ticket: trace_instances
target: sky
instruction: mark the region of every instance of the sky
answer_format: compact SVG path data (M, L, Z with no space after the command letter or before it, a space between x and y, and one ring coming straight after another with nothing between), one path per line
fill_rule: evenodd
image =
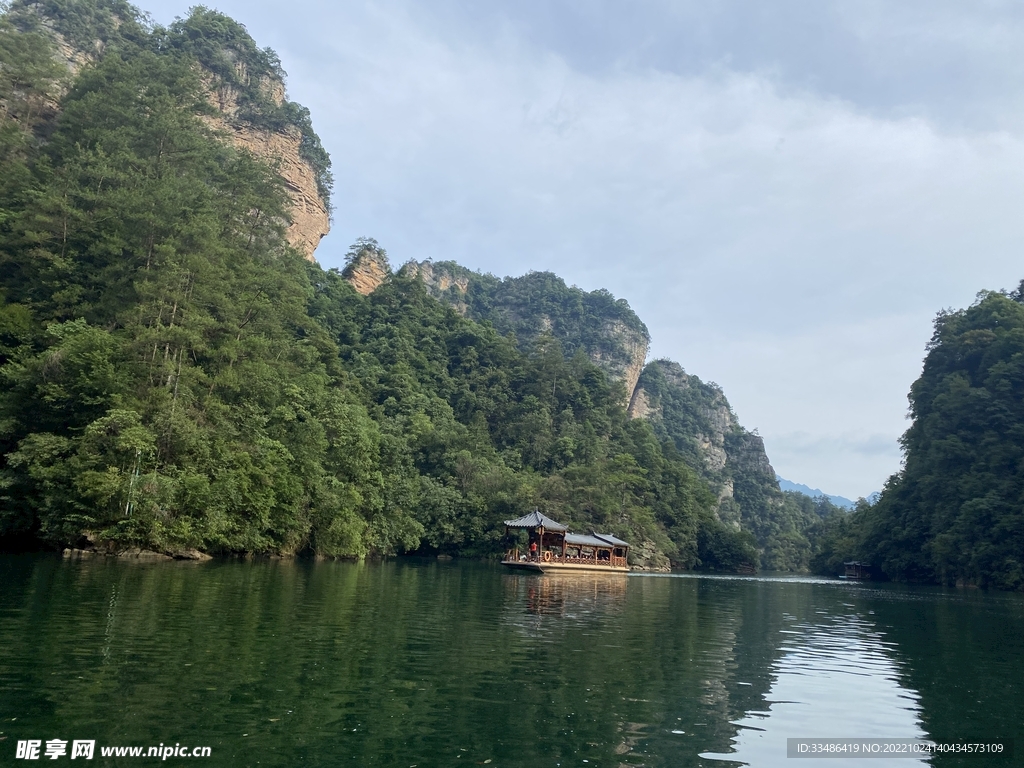
M324 267L339 266L356 237L376 237L397 266L411 259L447 259L500 276L551 270L584 290L604 288L627 300L652 332L651 358L674 358L690 373L720 384L743 425L761 434L775 471L787 479L851 498L876 492L902 461L897 439L907 427L907 392L918 375L937 311L969 306L981 290L1014 289L1024 276L1020 245L1024 240L1024 3L989 1L679 0L572 0L320 2L316 0L208 2L245 25L260 45L276 49L288 74L288 97L310 108L315 128L332 157L335 180L333 229L315 254ZM160 0L141 5L160 24L187 13L189 3Z

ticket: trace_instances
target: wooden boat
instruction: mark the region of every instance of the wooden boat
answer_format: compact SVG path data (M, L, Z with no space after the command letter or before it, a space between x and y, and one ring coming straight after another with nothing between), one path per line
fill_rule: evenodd
M593 533L587 535L570 533L566 527L536 510L520 518L504 521L507 533L516 530L529 530L529 544L526 552L513 547L507 551L502 563L509 568L544 573L629 573L627 561L629 544L612 535Z

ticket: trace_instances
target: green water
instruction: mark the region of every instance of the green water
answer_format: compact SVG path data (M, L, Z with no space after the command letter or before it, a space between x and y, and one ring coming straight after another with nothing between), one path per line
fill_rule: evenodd
M177 744L212 747L209 759L169 758L166 763L235 766L684 766L913 766L916 761L787 760L786 737L1015 738L1024 733L1024 597L1015 595L793 579L642 576L549 577L506 573L495 565L455 562L316 563L299 561L130 562L108 559L69 561L47 556L0 556L0 765L33 763L14 759L17 740L96 740L96 758L90 764L156 764L157 758L101 759L99 746ZM937 759L935 765L1010 765L1014 761Z

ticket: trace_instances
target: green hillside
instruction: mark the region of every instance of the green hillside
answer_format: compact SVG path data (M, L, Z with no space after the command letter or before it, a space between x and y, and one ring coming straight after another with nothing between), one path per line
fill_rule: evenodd
M844 559L862 559L874 567L877 575L896 580L1024 589L1024 285L1011 293L983 292L970 308L939 313L921 375L910 391L912 425L902 437L905 460L903 470L890 478L875 506L862 505L853 517L831 533L816 567L823 572L835 572Z
M59 18L37 25L16 6L0 26L0 95L4 106L0 150L0 456L0 535L9 546L97 546L336 556L412 552L491 553L501 548L501 519L536 506L582 530L596 526L634 541L639 565L729 568L757 559L746 538L715 515L715 496L689 461L646 420L629 418L619 387L580 349L564 348L555 334L542 334L524 348L492 322L478 322L433 299L419 280L398 276L364 298L339 275L306 262L286 244L287 199L275 171L243 150L233 148L211 127L210 70L244 55L248 68L280 66L231 20L200 8L168 29L148 26L136 10L116 3L62 2L42 7ZM570 310L583 316L556 323L586 337L594 313L606 310L634 321L611 296L600 291ZM54 66L53 28L92 46L77 70ZM273 119L255 102L248 120ZM131 24L110 25L108 12L127 15Z

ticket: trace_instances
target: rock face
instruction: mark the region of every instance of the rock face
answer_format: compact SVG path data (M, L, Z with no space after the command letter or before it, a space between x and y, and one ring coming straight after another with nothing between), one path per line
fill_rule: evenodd
M352 256L342 275L353 287L360 294L366 296L372 293L378 287L391 277L392 272L385 251L371 246L364 246Z
M514 333L521 347L530 351L542 336L550 335L559 343L567 357L580 350L612 380L621 383L625 390L625 405L630 403L645 363L650 341L648 330L623 299L617 300L605 291L584 292L550 273L530 273L522 277L500 279L492 275L473 272L452 262L412 262L404 265L400 273L420 280L433 297L448 304L461 314L477 321L489 321L502 333Z
M751 478L759 478L768 485L777 486L776 474L766 454L763 438L759 435L744 431L735 435L729 446L729 463Z
M603 335L617 342L612 353L608 354L601 349L589 350L589 358L613 379L622 382L626 390L629 403L645 364L650 342L649 336L619 320L611 320L604 323L601 330Z
M318 188L315 170L299 151L303 136L297 128L287 125L276 131L270 131L254 126L239 116L238 91L229 85L215 85L212 81L209 99L219 113L204 120L235 146L269 163L283 179L286 191L291 201L289 216L290 220L285 233L288 243L299 251L310 261L315 261L314 254L320 242L330 231L330 211ZM287 100L284 84L275 78L261 77L258 86L272 103L279 107ZM246 78L244 66L239 65L239 77Z
M629 407L629 415L633 418L645 418L662 427L673 439L679 448L697 459L703 468L714 475L720 473L727 464L726 436L742 429L720 389L686 373L678 363L668 360L656 360L644 369L645 378L638 383Z
M640 386L635 386L627 410L630 418L649 418L654 411L644 388Z
M409 261L401 270L403 274L420 280L430 295L437 299L449 304L461 315L467 316L469 312L469 306L467 302L467 295L469 290L470 278L468 271L457 270L446 264L438 264L428 261L419 262Z
M320 242L330 231L330 216L325 202L318 192L314 173L309 163L302 159L299 153L301 136L296 128L288 127L279 132L271 132L254 128L243 123L232 123L225 119L215 118L209 122L224 133L233 144L272 164L284 181L286 191L291 201L290 220L285 235L289 244L298 250L310 261L315 261L314 254Z
M95 40L92 49L79 49L74 46L59 32L55 28L53 21L47 18L41 18L39 22L40 30L52 37L54 44L56 58L67 68L70 78L76 76L82 67L95 61L102 56L105 46L102 40ZM40 6L30 6L35 9Z
M764 506L774 503L781 495L761 437L744 429L740 424L721 389L685 372L679 364L669 360L656 360L645 366L630 404L629 413L634 418L646 418L660 435L671 440L679 451L690 458L692 466L700 472L718 497L718 515L723 521L738 526L739 520L766 515Z
M285 235L287 242L311 261L321 240L330 230L330 210L321 188L315 167L302 153L303 135L299 128L279 120L280 128L266 130L246 119L240 109L240 91L205 67L201 74L209 89L208 100L218 113L203 120L233 145L274 166L284 182L285 190L291 202ZM34 29L52 40L55 59L68 70L62 93L82 68L100 59L122 31L139 27L139 19L119 16L120 11L105 7L97 9L91 33L66 34L66 20L52 15L44 4L21 0L13 5L12 17L22 29ZM264 97L267 103L278 109L287 103L284 82L274 74L249 75L244 64L236 61L233 81L249 84ZM231 50L225 49L221 53L229 59L238 59ZM55 117L59 106L55 101L47 107Z

